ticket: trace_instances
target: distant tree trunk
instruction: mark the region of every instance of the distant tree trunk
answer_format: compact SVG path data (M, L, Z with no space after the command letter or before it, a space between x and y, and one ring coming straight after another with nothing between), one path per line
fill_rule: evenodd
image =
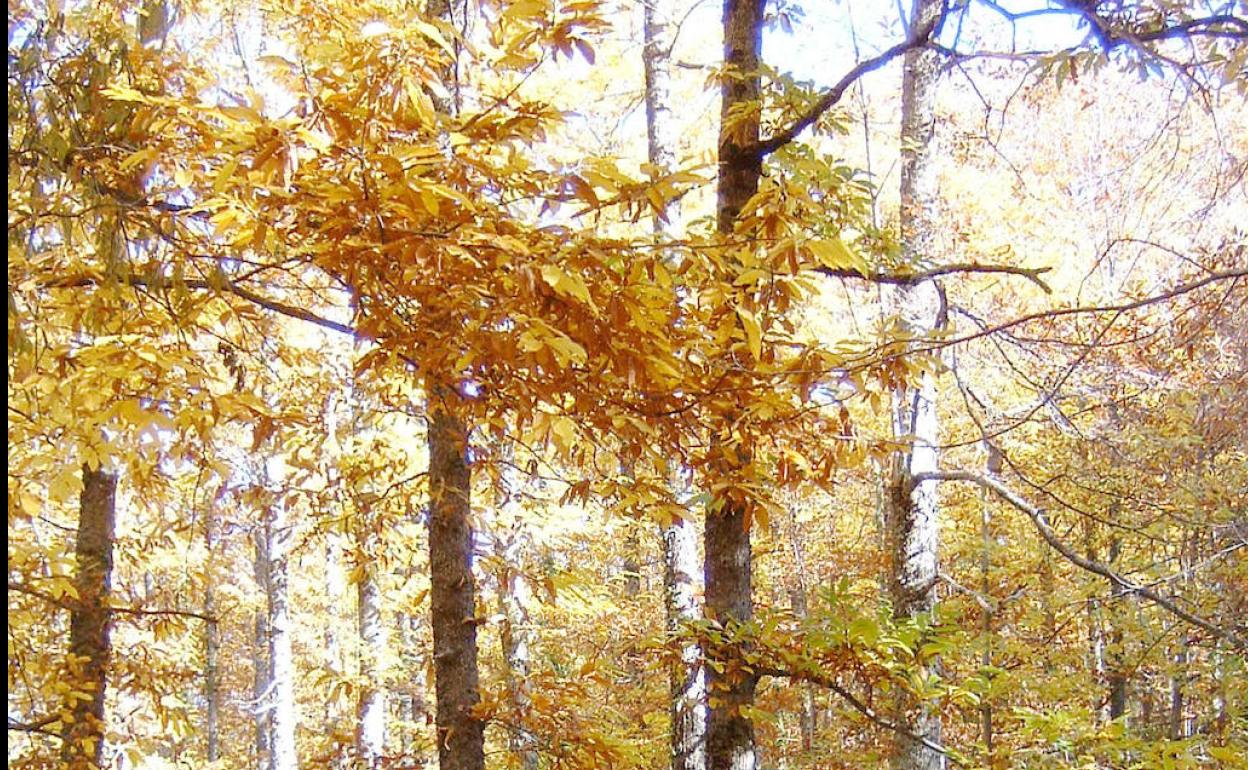
M728 71L724 80L718 148L719 174L717 197L717 229L723 236L733 235L740 208L758 191L762 159L753 149L759 138L760 55L764 0L723 0L723 62ZM709 619L726 627L750 621L752 614L751 576L752 559L746 502L729 493L709 507L704 524L705 613ZM754 770L756 763L754 724L747 711L754 703L757 677L738 673L720 673L711 665L707 678L709 697L707 737L707 763L709 770ZM716 471L729 479L735 476L742 460L733 456L726 435L718 437ZM731 415L723 416L724 424L731 423Z
M484 770L483 722L472 713L479 700L475 603L475 582L472 569L473 536L469 520L471 483L466 454L468 437L466 424L452 412L457 395L452 387L430 383L428 421L430 508L429 527L433 647L435 666L437 740L440 770Z
M253 532L253 538L255 550L254 573L257 584L265 596L265 605L255 612L253 634L253 693L255 732L255 747L258 770L273 770L271 719L271 705L273 674L271 661L268 598L270 594L269 581L269 520L266 514Z
M418 768L426 766L426 758L422 752L422 744L419 735L429 716L426 697L427 685L424 661L427 653L420 641L421 620L419 616L397 612L398 633L400 638L404 670L412 672L412 679L401 689L402 695L397 701L398 721L410 723L410 729L404 729L400 736L400 748L406 768Z
M272 770L296 770L298 766L296 739L297 718L294 685L295 674L292 645L292 622L290 617L288 564L291 534L285 510L285 503L279 501L272 504L268 514L268 572L269 650L272 679L270 725L271 731Z
M218 623L210 620L205 626L204 694L206 705L205 731L206 749L205 755L208 762L214 762L220 758L219 724L220 720L220 695L219 664L220 636ZM217 535L217 509L215 500L209 502L205 509L205 528L206 564L203 609L205 616L215 617L216 610L215 591L215 554Z
M1107 665L1109 692L1108 704L1110 721L1125 719L1127 712L1127 691L1128 683L1123 652L1124 641L1120 623L1123 612L1123 604L1126 600L1125 588L1115 583L1111 585L1110 629L1107 654ZM1116 563L1120 553L1120 542L1116 536L1111 540L1108 559L1111 566Z
M652 0L643 4L643 58L649 163L666 173L675 169L677 131L670 104L670 54L673 41L671 24L673 4L670 0ZM669 671L670 711L670 770L704 770L706 766L705 742L706 724L706 689L699 646L693 643L682 645L679 662ZM694 576L697 571L697 542L693 525L685 518L678 518L662 530L664 570L665 622L668 633L676 633L683 624L701 617L695 598ZM653 230L660 242L678 234L675 224L679 217L679 202L668 203L663 216L653 217ZM675 486L683 483L678 470L671 474Z
M926 373L916 388L894 394L894 433L912 438L913 446L895 455L890 470L885 516L892 558L890 590L895 614L902 619L933 611L937 578L938 524L936 483L911 484L912 475L937 470L938 425L935 381ZM917 264L934 256L935 237L940 225L936 210L938 188L934 160L935 97L940 63L935 52L920 48L906 51L903 66L901 121L901 240L903 255L908 264ZM897 309L911 334L921 335L933 330L939 321L940 301L936 286L929 282L917 286L897 288L894 294ZM896 770L926 770L943 767L943 756L899 731L896 735L891 765ZM904 696L899 699L899 719L912 733L939 744L942 725L937 712ZM942 0L911 0L911 26L930 25L942 12Z
M343 645L339 630L341 620L339 610L347 601L347 584L339 541L335 534L327 532L325 547L325 566L326 606L329 613L328 621L325 625L325 667L336 678L342 677L345 669ZM326 698L324 714L324 735L329 741L333 767L343 766L345 749L340 732L342 713L335 699ZM342 484L341 479L335 479L334 484Z
M980 587L982 603L981 608L981 633L983 646L981 664L985 672L992 666L993 654L993 610L991 604L991 555L992 551L991 504L986 489L981 495L981 583ZM981 706L981 736L990 768L994 765L994 731L992 702L985 697ZM993 461L993 450L990 446L988 469L989 475L995 475L997 470Z
M381 608L381 599L375 567L366 551L361 549L362 573L357 584L357 606L360 647L360 673L362 684L358 705L356 746L358 755L366 770L376 770L381 764L385 749L386 717L386 695L384 683L385 674L383 664L387 643Z
M500 634L503 656L507 669L507 686L514 725L509 741L511 750L519 757L523 770L536 770L539 759L532 736L524 727L524 721L529 711L531 698L529 678L530 664L530 630L527 606L528 587L515 567L524 560L524 535L516 525L510 532L495 534L495 554L501 562L498 573L500 610L503 618Z
M705 676L700 660L700 650L697 644L689 643L681 646L679 664L672 667L670 677L671 770L703 770L706 766L705 744L706 720L706 691ZM674 633L684 624L699 619L700 613L696 601L694 578L697 571L696 533L691 523L683 520L663 529L665 608L667 632Z
M786 588L791 608L795 617L800 620L806 620L809 613L808 589L809 579L805 565L804 536L795 511L790 509L787 516L785 536L788 542L788 548L792 561L792 569L786 572L789 576ZM817 713L814 688L811 684L801 684L801 708L799 714L799 725L801 734L803 751L809 751L813 748L817 724Z
M111 612L108 605L112 573L117 477L101 469L93 469L84 464L82 469L83 485L75 547L76 569L73 586L78 596L71 612L67 668L74 691L85 696L72 701L68 709L69 718L62 729L61 762L68 770L93 770L103 761L104 741L104 708L107 672L110 655Z

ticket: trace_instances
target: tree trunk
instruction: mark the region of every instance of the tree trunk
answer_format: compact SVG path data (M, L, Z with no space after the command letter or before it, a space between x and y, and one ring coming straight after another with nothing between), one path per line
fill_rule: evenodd
M707 712L705 674L700 662L700 649L696 643L688 643L681 646L679 664L672 666L670 678L671 770L703 770L706 766L705 740ZM666 628L669 634L676 633L684 624L699 619L694 579L697 569L696 533L690 522L681 520L664 529L663 536Z
M471 482L466 455L468 435L465 423L451 412L456 394L452 388L431 383L428 388L429 398L428 431L430 504L429 525L433 648L435 663L436 721L440 770L484 770L483 722L472 713L479 700L475 606L475 584L472 568L473 537L469 519Z
M370 561L366 558L357 588L358 631L361 645L360 656L360 671L362 686L358 706L357 753L367 770L374 770L380 766L384 752L386 725L386 699L383 662L386 646L385 626L382 621L381 600L375 568Z
M256 764L258 770L272 770L273 766L271 731L271 707L270 703L273 675L271 660L268 600L270 594L269 583L269 533L270 523L267 516L263 516L253 533L255 551L254 572L257 585L265 595L265 606L256 611L254 619L253 652L253 697L255 724L255 738Z
M764 0L724 0L723 17L725 74L718 145L717 227L721 235L732 235L740 209L758 191L762 158L752 150L759 140L759 116L757 110L760 91L759 69ZM750 536L745 502L727 494L708 508L704 529L705 609L707 618L725 627L749 621L752 616ZM728 668L723 674L710 665L707 680L710 697L707 739L707 763L709 770L753 770L756 766L754 726L748 712L754 701L757 679ZM735 476L741 460L728 457L726 437L719 437L717 470L727 479ZM738 113L752 103L755 109L744 116ZM731 416L724 416L724 425L731 424Z
M272 770L297 770L298 764L296 733L297 718L294 685L295 674L292 645L292 622L290 617L288 563L291 535L283 502L274 502L268 514L268 576L269 646L271 675L271 708L269 725L271 730Z
M101 469L92 469L84 464L78 528L75 545L76 571L73 584L78 597L71 613L67 668L74 691L82 696L72 700L68 707L69 717L62 730L61 762L68 770L91 770L102 764L104 748L104 709L107 672L110 655L111 612L108 605L112 573L117 477Z
M911 437L913 445L892 458L885 515L893 561L890 589L895 615L905 618L933 611L937 578L938 525L935 482L911 485L912 475L937 470L938 423L934 379L926 373L915 389L894 394L894 435ZM940 64L935 52L920 48L908 51L904 59L901 118L901 246L907 265L932 258L938 223L935 207L938 194L932 139L935 121L935 96ZM893 293L897 308L908 330L917 336L933 331L938 321L940 302L936 285L929 282L911 287L900 287ZM891 766L897 770L925 770L943 767L943 757L907 735L897 732ZM901 696L898 719L909 731L934 743L940 742L941 726L939 715L931 708ZM928 25L941 14L942 0L912 0L911 25Z
M785 533L793 567L788 573L786 588L791 608L795 617L800 620L806 620L809 613L808 590L809 580L805 566L805 557L803 545L804 536L795 511L790 509L787 516ZM809 751L813 748L817 724L817 715L814 686L810 684L801 684L801 709L799 713L799 725L803 751Z
M220 739L219 735L220 707L219 657L220 643L219 625L214 621L208 621L205 626L204 694L206 705L205 735L206 743L205 755L208 762L214 762L220 758ZM215 553L217 534L217 510L215 499L205 507L205 529L206 565L203 610L207 617L215 617L216 608L215 597Z
M1124 641L1120 623L1123 612L1123 605L1126 600L1125 588L1115 583L1111 587L1110 622L1109 642L1107 652L1107 667L1109 691L1108 705L1110 721L1125 719L1127 712L1127 690L1128 680L1123 652ZM1120 551L1120 543L1115 535L1110 544L1108 559L1111 566L1115 565Z
M342 559L342 554L338 538L333 532L326 534L325 553L325 569L326 601L329 618L325 626L325 667L336 680L345 674L343 643L339 631L340 618L339 611L347 601L347 581ZM329 744L333 768L343 767L345 750L340 733L342 714L336 699L326 698L324 714L324 732ZM333 484L342 484L341 479L335 479Z
M648 161L664 174L676 168L675 148L677 133L670 103L670 54L672 42L672 0L652 0L643 4L643 56L648 148ZM706 688L698 644L682 644L679 662L669 671L670 713L670 770L706 770ZM697 571L697 542L692 523L681 517L662 530L664 570L665 624L668 634L676 634L683 624L700 618L695 596L694 577ZM667 203L663 216L653 217L654 234L662 242L678 234L679 202ZM683 484L678 471L671 474L675 485Z
M495 533L495 554L500 562L498 577L500 611L503 617L500 634L503 656L507 669L507 686L514 725L509 740L511 751L519 757L523 770L536 770L539 760L533 737L523 726L530 707L530 630L527 603L528 589L514 565L521 564L524 557L524 536L517 524L507 533Z

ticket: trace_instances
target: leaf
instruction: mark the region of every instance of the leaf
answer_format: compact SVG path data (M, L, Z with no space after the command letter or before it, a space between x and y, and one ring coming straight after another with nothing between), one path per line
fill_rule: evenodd
M747 344L751 353L756 361L761 361L762 341L762 330L754 314L748 310L738 305L736 311L745 333Z

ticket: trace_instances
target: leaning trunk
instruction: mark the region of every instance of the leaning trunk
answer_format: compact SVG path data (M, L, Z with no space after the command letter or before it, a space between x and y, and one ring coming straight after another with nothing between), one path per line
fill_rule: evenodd
M76 570L74 583L77 599L70 619L70 637L67 660L68 677L77 696L68 709L70 718L62 730L61 764L72 770L89 770L101 764L104 746L104 708L107 668L109 663L111 614L108 605L112 571L115 518L116 475L84 465L79 523L75 546Z
M902 619L933 611L937 576L938 527L935 482L911 483L913 475L937 470L938 423L934 379L926 373L915 387L894 395L894 435L911 437L913 444L894 456L890 469L885 516L892 561L890 592L895 614ZM937 185L932 142L939 61L935 52L920 48L908 51L904 59L901 125L901 242L904 259L911 265L932 257L939 222L936 215ZM897 770L925 770L942 767L942 756L912 736L917 736L938 745L942 728L938 714L929 706L902 695L897 718L911 735L897 731L891 766ZM896 307L909 332L917 337L931 332L937 326L940 304L938 290L931 282L898 289L894 295ZM942 0L913 0L911 25L931 25L941 14Z

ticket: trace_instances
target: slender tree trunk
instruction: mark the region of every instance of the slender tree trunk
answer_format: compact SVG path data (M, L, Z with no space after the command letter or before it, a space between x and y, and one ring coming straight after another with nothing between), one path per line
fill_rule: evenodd
M357 753L366 770L376 770L381 764L385 748L386 718L386 694L384 685L385 673L383 664L387 643L381 608L381 598L375 567L365 551L361 551L363 572L357 584L358 627L360 643L360 672L362 684L358 705L356 742Z
M643 56L648 148L648 161L663 172L670 172L676 168L675 148L677 132L670 102L670 54L672 43L672 0L651 0L643 4ZM680 661L669 671L670 713L670 770L704 770L706 766L706 687L699 646L691 643L681 646ZM697 572L697 551L696 534L690 521L680 517L662 530L664 570L665 623L668 634L676 634L682 625L701 617L695 596L694 576ZM667 205L663 216L654 216L653 227L656 238L663 241L678 233L679 203L673 202ZM678 470L671 474L675 485L683 484Z
M343 641L339 630L341 622L339 610L348 602L347 581L342 558L342 553L338 537L332 532L326 534L325 553L325 579L327 607L329 619L325 626L325 666L335 679L342 678L345 672ZM326 699L323 721L325 737L329 740L333 766L338 768L343 766L345 749L340 731L343 715L336 699ZM342 483L341 478L333 480L335 485Z
M895 435L912 437L914 446L895 455L890 472L885 515L893 560L890 589L895 615L905 618L933 611L937 578L938 523L936 483L911 484L912 475L937 470L938 425L935 382L928 373L914 389L894 395ZM938 189L934 159L935 94L940 69L937 54L922 48L909 50L904 57L901 118L901 241L904 259L911 265L932 257L939 225L936 209ZM922 335L935 329L940 313L939 295L935 285L929 282L912 287L898 287L893 296L904 323L913 334ZM943 767L943 757L900 731L896 736L891 765L896 770L926 770ZM912 733L939 744L942 725L937 711L902 696L898 718ZM912 0L911 25L928 25L941 14L943 0Z
M706 734L706 684L698 644L690 643L681 646L679 664L673 666L670 677L671 770L703 770L706 765L705 744ZM684 624L699 619L694 580L697 570L696 532L689 522L681 521L663 529L666 628L669 634L677 633Z
M1108 703L1110 721L1126 718L1128 679L1125 669L1123 650L1124 641L1120 621L1124 610L1123 605L1126 600L1125 589L1116 583L1111 585L1110 627L1107 660L1109 695ZM1119 540L1116 536L1111 540L1108 559L1111 566L1116 563L1120 550Z
M764 0L724 0L723 17L725 71L718 147L719 175L717 195L717 227L724 236L733 234L740 209L757 192L761 173L761 157L752 150L759 138L760 55ZM750 621L752 614L751 577L752 559L746 502L729 493L709 506L704 527L705 610L707 618L726 627ZM707 679L710 696L707 741L707 765L710 770L754 770L756 763L754 726L748 712L754 701L757 679L730 666L723 673L710 666ZM733 478L741 462L728 447L728 436L718 436L716 469L726 478ZM724 424L731 424L731 416L724 416ZM754 107L744 116L739 112Z
M983 647L981 663L986 672L992 666L993 654L993 613L991 605L991 559L992 545L991 512L990 502L986 490L981 495L982 518L981 523L981 591L983 602L981 609L981 632ZM991 701L985 698L981 706L981 736L990 768L994 765L994 733L993 710Z
M809 613L808 590L809 580L805 565L804 535L795 511L790 509L787 516L785 536L788 542L788 549L792 559L792 570L788 572L787 589L790 606L795 617L800 620L806 620ZM803 751L809 751L813 748L817 725L817 713L814 687L809 684L801 684L801 708L799 714L799 724Z
M296 743L297 716L294 687L295 674L292 644L292 626L289 603L289 554L291 535L283 502L275 502L269 512L268 575L269 647L272 682L270 723L271 733L272 770L297 770L298 762Z
M265 606L255 612L253 632L253 692L256 760L258 770L273 770L271 721L271 693L273 677L270 649L270 640L268 598L270 594L269 581L269 533L270 523L267 516L263 516L253 533L255 551L254 572L257 585L265 595Z
M220 695L219 664L220 638L218 622L208 621L205 626L204 694L206 705L205 731L206 749L205 755L208 762L214 762L221 757L219 732L220 716ZM205 527L206 565L203 610L206 616L215 617L216 610L215 591L215 555L217 535L217 508L214 500L207 505L205 511Z
M524 560L524 535L516 525L509 533L497 533L495 539L495 553L500 562L498 577L500 611L503 617L500 634L503 656L507 669L507 685L514 726L509 742L512 752L518 756L523 770L536 770L539 759L532 735L523 727L531 702L529 677L530 663L530 627L527 607L528 587L515 567Z
M116 512L116 476L101 469L93 469L84 464L78 528L75 545L76 569L74 583L77 599L71 612L67 670L75 692L83 696L73 700L68 709L70 718L62 729L61 762L68 770L93 770L102 763L104 747L104 710L107 672L110 655L111 610L107 607L111 585Z
M468 438L465 423L453 414L455 392L451 387L429 384L429 443L431 615L435 672L437 741L440 770L484 770L483 722L472 713L479 700L475 603L475 582L472 569L473 536L469 518L471 481L466 455Z

